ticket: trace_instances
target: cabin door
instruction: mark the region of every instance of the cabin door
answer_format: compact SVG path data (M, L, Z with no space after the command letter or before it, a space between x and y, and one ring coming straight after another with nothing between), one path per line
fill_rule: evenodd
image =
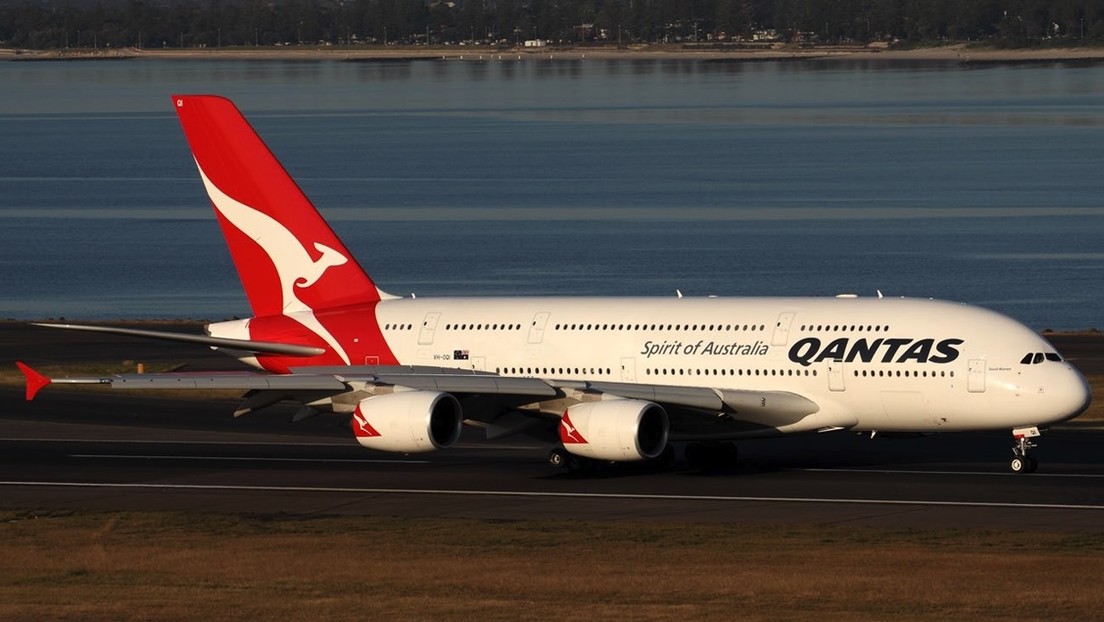
M968 376L968 392L979 393L986 391L986 365L987 361L984 359L973 359L969 361Z
M826 367L830 391L845 391L844 370L844 361L826 360Z

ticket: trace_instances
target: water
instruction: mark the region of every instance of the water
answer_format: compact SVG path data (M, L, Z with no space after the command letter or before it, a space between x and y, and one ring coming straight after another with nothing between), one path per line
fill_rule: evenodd
M235 101L383 288L398 294L439 295L559 294L708 295L831 295L844 292L945 298L983 304L1041 328L1104 327L1104 181L1104 65L1055 65L964 67L953 65L854 63L710 63L687 61L466 61L392 63L151 61L0 64L0 317L93 319L245 316L249 312L168 99L171 92L218 92Z

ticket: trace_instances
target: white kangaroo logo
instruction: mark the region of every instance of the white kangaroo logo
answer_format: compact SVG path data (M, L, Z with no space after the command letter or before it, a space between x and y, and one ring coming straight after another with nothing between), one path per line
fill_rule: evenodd
M337 251L318 242L313 243L314 248L323 255L316 262L295 236L281 223L260 211L236 200L222 192L199 167L199 173L216 210L240 231L261 246L275 266L281 286L281 309L283 314L294 319L323 339L336 351L346 364L350 363L348 356L336 339L317 319L313 310L297 296L296 288L307 288L317 282L329 268L342 265L348 262L348 258Z

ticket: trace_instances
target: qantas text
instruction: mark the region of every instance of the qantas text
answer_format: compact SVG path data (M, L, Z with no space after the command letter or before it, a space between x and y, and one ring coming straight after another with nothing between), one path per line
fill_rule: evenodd
M814 336L798 340L789 350L789 359L806 366L828 360L840 360L846 362L853 362L857 360L864 362L899 363L915 362L920 363L949 363L957 359L960 353L957 347L965 342L961 339L945 339L937 342L933 339L883 338L870 340L862 338L853 341L849 338L841 338L833 340L822 346L822 341Z

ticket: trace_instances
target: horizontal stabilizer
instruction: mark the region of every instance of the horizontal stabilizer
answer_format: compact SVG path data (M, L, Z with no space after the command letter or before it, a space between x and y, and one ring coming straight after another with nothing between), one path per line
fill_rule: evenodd
M51 383L51 380L20 361L16 361L16 365L26 378L26 401L32 401L40 390Z
M318 356L326 353L324 348L302 345L226 338L170 332L103 326L39 323L32 323L36 326L96 332L145 338L198 344L260 354L275 354L306 357Z

